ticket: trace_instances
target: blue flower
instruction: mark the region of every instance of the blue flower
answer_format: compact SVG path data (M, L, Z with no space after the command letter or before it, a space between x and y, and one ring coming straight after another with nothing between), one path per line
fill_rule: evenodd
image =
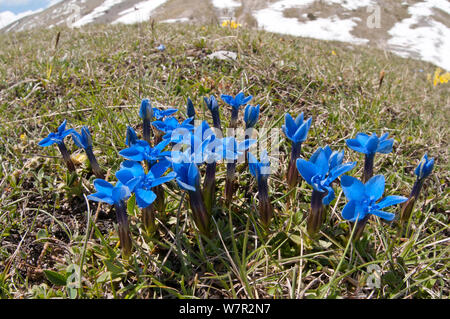
M309 161L302 159L297 159L297 168L300 174L308 184L312 186L317 192L329 192L323 199L323 204L328 205L335 197L334 191L331 185L334 180L344 173L354 168L356 164L356 162L342 164L344 153L343 151L339 152L335 151L333 153L327 145L325 148L319 148L311 157Z
M363 220L370 214L375 215L388 221L392 221L396 215L383 211L384 208L397 204L402 203L408 199L406 197L393 195L388 196L377 202L382 197L385 187L385 179L383 175L375 175L364 184L356 178L345 175L341 179L341 185L345 195L349 200L342 212L343 218L350 221Z
M346 143L348 147L355 151L369 155L377 153L381 153L386 154L390 153L392 150L394 139L387 139L389 133L386 133L379 137L374 133L370 136L364 133L358 133L355 139L347 139Z
M244 116L244 121L246 125L246 129L254 127L258 120L260 111L260 106L259 104L256 106L247 105L245 109Z
M255 144L257 141L254 139L247 139L242 142L238 143L234 137L225 137L221 139L217 139L210 145L214 145L214 153L218 161L219 160L223 159L229 163L233 163L242 155L245 150L249 149L251 145Z
M166 109L161 109L161 110L155 107L155 108L151 109L153 110L153 114L154 116L157 120L161 120L165 117L169 116L177 112L179 110L177 109L172 108Z
M187 119L180 124L177 119L173 117L168 117L165 119L152 122L152 125L164 133L163 139L168 139L172 142L176 143L180 140L174 137L180 138L185 133L194 129L194 126L191 124L192 118Z
M74 143L80 148L86 149L92 147L92 137L89 130L87 126L83 126L81 130L81 134L75 131L71 133Z
M62 124L58 127L58 129L56 133L52 132L45 138L38 143L38 145L42 147L46 147L56 143L57 144L62 144L65 137L75 132L75 133L77 132L73 129L69 129L67 130L65 129L67 121L68 120L64 120Z
M429 160L427 154L425 154L422 158L415 170L414 172L418 179L423 179L429 176L431 173L434 167L434 157Z
M170 155L171 151L162 151L170 142L169 140L164 140L152 148L146 141L142 140L138 140L134 145L119 152L120 155L129 160L135 161L139 162L144 160L151 164L160 159Z
M165 51L166 47L162 44L160 44L156 49L162 52Z
M145 208L155 201L156 195L152 190L152 188L167 182L175 178L177 174L171 172L164 176L163 175L172 164L166 160L161 160L161 161L153 165L147 174L145 174L144 170L138 162L132 161L124 161L121 165L120 170L116 172L116 177L121 183L128 187L130 191L136 193L136 202L140 208Z
M190 192L200 191L200 173L197 166L194 162L190 162L188 158L186 158L184 153L177 153L178 157L172 156L172 163L173 171L177 174L176 180L180 188L186 191L192 191Z
M265 149L261 154L260 161L258 161L254 155L250 153L247 154L248 158L249 168L251 175L255 177L258 180L262 178L267 178L270 174L270 163L267 152Z
M126 138L126 145L130 147L134 145L138 141L138 137L136 133L132 127L128 126L127 125Z
M129 188L124 185L120 182L117 182L115 186L108 182L102 179L96 179L94 182L94 186L97 192L93 194L87 196L88 199L99 202L103 202L112 205L120 205L122 201L123 201L129 198L131 194Z
M240 106L247 104L252 98L252 96L251 95L246 97L245 96L243 92L241 92L234 97L233 97L229 95L222 94L221 97L222 100L227 104L231 106L235 109L237 110L241 107Z
M219 106L217 101L213 94L212 96L211 94L210 98L204 97L204 101L209 110L212 111L218 110Z
M191 120L190 124L194 124L193 123L195 119L195 115L196 115L194 106L192 101L188 96L187 101L187 116L188 118L192 118L192 122Z
M289 113L286 113L285 118L285 123L282 127L282 130L286 137L294 143L302 143L306 140L307 136L309 130L311 125L312 120L311 116L308 120L304 121L304 117L303 112L294 120Z
M153 115L153 110L149 99L143 99L141 102L141 108L140 106L139 116L143 119L148 120L148 121L152 119Z

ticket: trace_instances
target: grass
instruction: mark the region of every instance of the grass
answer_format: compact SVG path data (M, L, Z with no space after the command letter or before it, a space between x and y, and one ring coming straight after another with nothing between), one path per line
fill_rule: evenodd
M449 294L449 165L448 160L449 84L434 86L426 77L436 69L431 64L399 58L387 52L344 44L283 36L242 28L231 30L209 25L201 26L144 23L131 26L91 26L81 29L52 29L0 35L0 155L1 159L0 182L0 297L5 298L406 298L447 298ZM129 260L121 259L113 213L108 206L87 201L85 195L93 193L93 178L85 162L77 165L79 183L68 176L56 148L40 148L36 144L66 118L70 129L89 125L100 165L107 170L111 181L121 162L118 152L125 147L125 129L128 124L141 131L138 109L141 98L150 98L154 103L179 107L179 116L183 118L187 96L193 100L199 118L212 122L202 96L239 93L240 89L254 96L254 103L261 104L261 116L258 126L281 128L285 112L313 117L313 124L301 155L307 159L318 146L330 145L334 149L345 149L346 161L357 160L359 165L349 174L362 177L363 157L345 147L345 140L360 132L388 132L395 140L393 153L376 157L375 172L386 175L386 195L396 194L408 196L415 179L413 171L424 152L437 159L434 172L427 180L412 215L407 232L400 232L396 222L389 224L372 217L360 241L354 243L347 241L353 228L340 216L346 200L338 186L318 239L312 241L306 237L306 216L312 189L303 181L295 191L295 201L287 208L285 175L290 148L283 138L279 143L281 157L278 168L269 180L270 196L276 213L268 233L264 234L258 222L255 179L242 167L238 165L238 189L231 207L216 206L213 216L214 237L210 239L198 236L191 219L187 201L175 183L166 185L167 212L159 217L158 233L150 238L142 231L138 209L129 207L135 251ZM237 61L208 60L205 55L218 50L229 50L238 53ZM366 283L374 266L381 272L381 288L370 288ZM223 193L225 165L218 165L218 197ZM227 125L229 110L221 104L223 127ZM155 49L161 42L168 48L163 54ZM78 153L74 144L67 138L68 150ZM379 88L379 73L385 71L384 81Z

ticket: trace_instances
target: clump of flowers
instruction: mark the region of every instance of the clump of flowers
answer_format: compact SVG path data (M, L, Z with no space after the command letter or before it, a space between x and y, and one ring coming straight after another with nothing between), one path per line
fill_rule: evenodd
M332 149L328 146L324 148L318 148L309 161L299 158L296 163L298 171L306 182L313 187L311 202L311 208L307 218L307 231L312 236L318 232L325 218L325 209L324 205L329 205L336 196L332 187L332 183L341 175L351 170L356 166L356 162L347 163L343 163L344 151L339 152L330 150Z
M436 86L439 84L448 83L450 79L450 72L442 73L441 75L442 70L439 68L438 67L435 71L433 78L433 85Z

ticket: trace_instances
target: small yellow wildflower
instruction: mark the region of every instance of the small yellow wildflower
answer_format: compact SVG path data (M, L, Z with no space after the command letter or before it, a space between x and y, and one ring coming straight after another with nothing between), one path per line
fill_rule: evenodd
M20 135L20 139L23 141L26 141L27 137L25 133L24 133Z
M230 20L232 21L228 20L224 20L221 25L223 27L228 27L232 29L238 29L236 28L243 26L239 23L234 22L236 21Z
M337 55L335 51L333 49L331 52L332 55L336 56Z
M436 84L442 83L440 84L447 83L450 79L450 72L443 73L441 76L441 74L442 70L439 68L438 67L435 71L433 79L433 85L436 86L438 85Z

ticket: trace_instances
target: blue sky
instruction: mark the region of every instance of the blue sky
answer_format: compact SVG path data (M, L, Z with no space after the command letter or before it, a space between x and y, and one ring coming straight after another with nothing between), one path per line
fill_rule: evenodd
M42 8L46 8L55 3L61 1L55 0L0 0L0 12L7 11L13 12L14 14L18 14L30 10L34 11Z

